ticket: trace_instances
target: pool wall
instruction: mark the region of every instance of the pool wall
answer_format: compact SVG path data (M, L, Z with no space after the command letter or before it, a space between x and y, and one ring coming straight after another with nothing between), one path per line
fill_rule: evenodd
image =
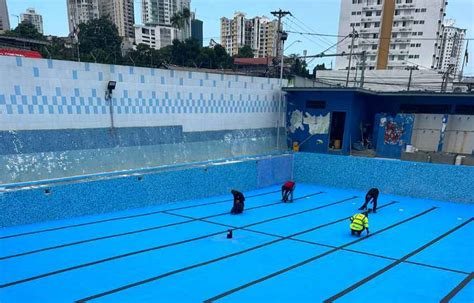
M190 200L219 195L227 195L233 188L243 191L247 191L276 184L280 184L291 177L292 155L281 155L247 160L241 160L196 164L190 167L184 166L177 168L170 167L158 172L136 173L125 177L117 176L94 181L80 180L40 185L36 184L36 188L8 189L0 195L0 227L28 224L91 215L107 213L131 209L149 207L177 201Z
M272 153L277 149L278 102L281 98L279 79L251 77L229 74L170 70L99 64L0 56L0 184L30 181L123 170ZM110 101L105 98L108 81L117 81ZM285 132L281 132L281 142L286 144Z
M297 182L325 185L334 187L356 189L366 191L375 186L383 193L420 198L467 203L474 203L474 167L413 162L385 159L344 156L310 153L296 153L294 161L294 174Z

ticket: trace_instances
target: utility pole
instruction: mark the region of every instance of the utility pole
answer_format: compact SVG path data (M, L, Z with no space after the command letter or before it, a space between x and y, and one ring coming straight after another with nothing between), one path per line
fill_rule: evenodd
M360 84L360 88L363 88L365 79L365 72L366 66L367 56L365 51L363 51L361 55L361 73Z
M281 22L282 18L286 16L287 15L292 15L291 12L287 11L282 11L280 8L279 11L272 11L271 14L276 17L278 18L278 26L277 31L278 35L277 39L278 43L275 57L278 58L280 53L280 48L283 52L282 48L281 39L282 29Z
M350 34L351 40L351 45L349 59L347 76L346 81L346 87L348 87L351 68L351 64L353 52L353 49L356 36L357 38L357 33L355 29L355 27L353 24L352 29L352 33Z
M281 120L283 120L281 111L282 105L282 101L283 91L282 93L283 85L283 80L284 58L284 51L283 47L284 43L288 36L288 34L283 32L282 28L281 23L282 18L288 15L293 15L288 11L283 11L280 9L277 11L273 11L270 13L278 18L278 23L277 34L278 32L276 54L275 58L278 58L280 54L281 49L280 73L280 96L278 104L277 134L276 146L278 150L280 147L280 128Z
M414 70L418 70L418 66L409 66L405 68L405 69L410 71L408 84L407 89L407 91L410 91L412 80L413 69Z

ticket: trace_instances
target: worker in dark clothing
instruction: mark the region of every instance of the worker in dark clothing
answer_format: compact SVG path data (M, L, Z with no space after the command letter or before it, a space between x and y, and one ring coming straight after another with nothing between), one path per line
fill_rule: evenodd
M245 204L244 203L245 199L244 195L240 192L236 190L232 190L231 192L233 196L234 200L233 202L233 206L231 210L231 214L240 214L243 212Z
M379 190L376 188L371 188L367 193L365 198L365 202L362 207L359 208L359 210L366 210L369 203L371 203L373 204L373 208L372 209L373 213L376 213L377 204L377 200L379 195Z
M293 202L293 194L295 187L295 182L291 181L286 181L282 187L282 201L285 202Z
M367 231L367 237L369 234L369 228L368 211L361 213L355 215L350 218L351 223L350 225L351 233L352 235L356 235L360 237L361 233L365 230Z

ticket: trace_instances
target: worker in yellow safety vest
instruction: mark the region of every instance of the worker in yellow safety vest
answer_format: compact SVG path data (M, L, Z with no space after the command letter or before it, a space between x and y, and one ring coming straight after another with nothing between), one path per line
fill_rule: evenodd
M350 218L351 224L350 223L351 234L354 235L360 236L363 231L366 230L367 232L367 237L369 234L369 228L368 211L354 215Z

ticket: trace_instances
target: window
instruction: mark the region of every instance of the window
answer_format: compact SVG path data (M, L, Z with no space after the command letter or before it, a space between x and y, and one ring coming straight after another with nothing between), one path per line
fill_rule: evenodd
M413 3L413 0L406 0L406 3L409 4Z
M383 0L377 0L377 5L381 5Z
M425 24L425 21L424 20L420 20L419 23L421 24Z
M397 5L398 4L402 3L402 0L396 0Z
M422 8L421 11L422 12L426 12L428 10L426 8Z
M372 12L370 11L368 12L366 12L366 16L368 17L372 16Z
M399 10L395 10L395 14L396 16L400 15L401 11Z
M399 61L401 61L405 60L405 56L401 55L399 55L398 58Z
M352 12L351 15L356 15L356 12Z
M364 28L370 28L370 23L364 23Z
M359 11L358 13L357 11L357 15L361 15L363 13Z
M395 56L394 55L390 55L389 58L389 60L394 61L395 60Z
M374 39L378 39L379 38L379 34L373 34L372 38Z
M371 61L375 61L376 57L377 56L370 56L370 59Z
M371 46L372 50L376 50L377 49L377 45L372 45L372 48Z
M392 38L397 38L398 36L398 34L396 33L392 33Z
M382 12L383 11L378 10L377 12L376 10L376 16L381 16Z
M423 32L418 32L418 36L423 36Z
M396 47L394 44L391 44L390 47L390 49L394 50Z
M374 26L375 28L379 28L380 26L380 22L375 22Z

